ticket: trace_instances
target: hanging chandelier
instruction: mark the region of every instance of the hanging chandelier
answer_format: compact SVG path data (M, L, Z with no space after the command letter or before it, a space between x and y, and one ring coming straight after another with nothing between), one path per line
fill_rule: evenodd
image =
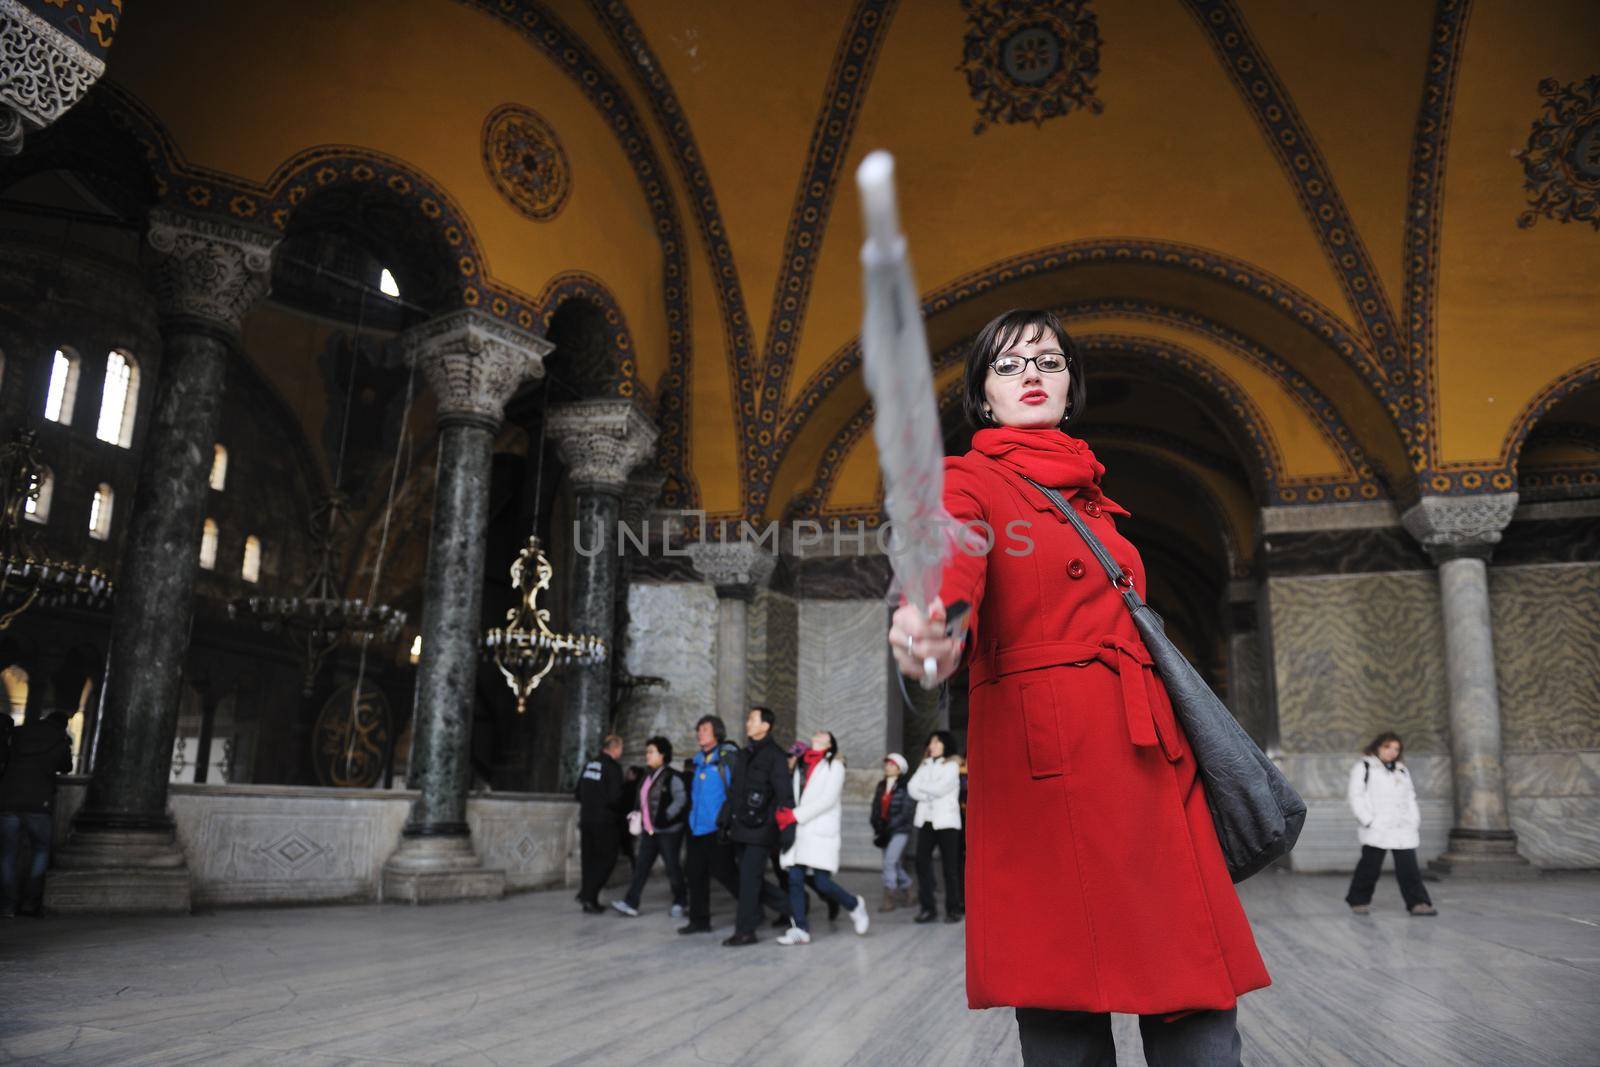
M605 662L608 653L606 641L598 636L553 632L549 626L549 609L538 605L539 593L548 589L554 570L543 552L537 535L532 535L510 567L512 586L519 592L519 603L507 612L506 626L488 629L482 641L484 653L493 659L516 698L518 715L525 713L527 700L543 679L555 669L572 665L583 666Z
M84 564L52 559L38 552L26 524L29 502L37 503L46 472L36 446L36 431L21 427L14 432L12 441L0 448L0 493L5 508L0 519L0 631L7 630L16 619L33 606L69 606L96 609L105 607L111 599L114 584L102 571Z
M326 657L339 644L367 644L375 640L390 643L397 640L406 621L406 612L383 604L342 596L336 581L339 553L349 522L346 498L338 491L330 493L311 517L311 536L317 547L317 558L309 582L297 596L252 596L233 600L229 606L230 617L250 617L267 632L282 633L305 654L304 694L309 698Z

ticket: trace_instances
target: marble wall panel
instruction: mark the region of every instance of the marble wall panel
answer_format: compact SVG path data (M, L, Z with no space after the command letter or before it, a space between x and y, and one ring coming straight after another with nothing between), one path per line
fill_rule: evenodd
M1307 798L1307 817L1299 839L1289 858L1290 868L1297 872L1353 872L1361 848L1357 835L1357 824L1342 796L1339 800ZM1450 799L1419 799L1419 807L1422 818L1419 858L1424 864L1446 850L1449 831L1453 822L1453 806Z
M1356 752L1379 731L1392 729L1406 738L1408 753L1448 752L1447 711L1442 624L1436 575L1432 571L1268 579L1266 624L1269 629L1281 748L1285 753Z
M1503 748L1509 753L1600 750L1600 563L1502 567L1489 568L1491 610L1495 635L1495 657L1501 708Z
M486 868L505 870L508 889L514 891L569 885L578 875L577 805L569 802L530 802L527 798L471 797L468 806L468 821L475 850Z
M1508 802L1512 826L1518 837L1518 852L1538 866L1556 868L1600 868L1600 796L1574 796L1512 797Z
M718 610L716 591L706 583L633 582L628 591L628 624L623 646L624 666L633 676L663 678L665 686L642 686L620 696L622 703L615 721L626 745L625 763L643 762L643 742L657 733L672 741L676 762L694 751L694 725L701 716L714 712L716 699L716 641ZM741 724L729 722L730 733L740 737Z
M194 792L174 787L169 804L189 866L195 904L292 903L375 899L382 865L395 846L406 819L409 804L392 794L362 792L352 797L296 795L290 786L269 792Z
M344 790L286 786L232 785L174 785L169 804L188 863L195 905L265 905L378 900L382 865L392 853L417 793L409 791ZM576 805L569 797L537 794L500 794L468 797L467 818L478 855L488 867L505 870L512 890L577 884ZM87 788L87 778L64 778L58 789L56 838L63 841Z
M781 739L795 737L798 694L799 606L794 597L764 589L758 591L748 608L747 669L747 695L750 703L772 707L777 717L776 732Z
M891 677L886 638L889 612L881 599L862 600L799 601L799 650L797 732L803 738L819 728L833 731L850 767L858 771L876 771L886 751Z

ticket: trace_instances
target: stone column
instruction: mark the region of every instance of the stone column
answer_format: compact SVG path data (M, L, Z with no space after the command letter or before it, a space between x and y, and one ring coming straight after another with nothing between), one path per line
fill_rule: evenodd
M462 310L414 327L401 338L410 359L416 361L438 399L439 454L422 617L422 652L415 685L412 750L407 782L419 791L398 848L383 867L383 899L413 903L503 896L505 872L485 869L473 849L465 816L470 783L470 729L479 658L486 527L493 443L507 402L523 381L543 375L543 359L552 347L540 337L512 328L476 310Z
M166 805L193 603L200 526L230 353L237 346L242 316L268 290L272 250L279 237L223 222L157 209L150 213L149 265L161 315L162 363L117 581L106 692L98 731L97 762L87 796L46 887L46 907L54 911L188 911L190 901L189 877Z
M714 586L718 597L716 713L734 734L738 732L749 710L748 654L749 650L749 607L758 590L770 580L778 558L760 545L742 542L697 542L686 547L697 572Z
M1447 852L1432 864L1441 874L1500 877L1537 874L1537 870L1518 854L1507 805L1494 646L1487 577L1487 561L1516 508L1516 492L1463 498L1426 497L1402 515L1405 527L1423 545L1438 567L1445 642L1455 819Z
M618 525L631 474L652 452L659 430L631 400L590 400L550 407L546 431L556 442L575 495L574 554L569 621L570 632L603 635L610 643L610 656L621 654L614 641L615 591L619 570ZM560 789L573 789L585 761L598 751L599 742L612 717L612 663L609 655L606 662L575 667L566 676L567 708L562 728Z

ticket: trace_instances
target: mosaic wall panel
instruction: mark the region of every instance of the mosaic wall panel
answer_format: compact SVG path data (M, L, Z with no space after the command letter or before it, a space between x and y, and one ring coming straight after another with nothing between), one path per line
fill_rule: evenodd
M1406 738L1409 753L1448 751L1443 635L1436 576L1431 572L1269 579L1267 610L1282 750L1287 753L1356 752L1376 733L1391 728Z
M1506 753L1600 750L1600 564L1584 564L1489 568L1492 619L1496 638L1495 656L1501 704L1503 745Z
M634 581L628 588L628 622L623 651L625 669L637 678L660 678L665 685L642 685L621 696L616 723L626 745L625 762L641 762L645 739L660 733L672 742L677 759L694 752L694 725L701 716L714 712L716 701L716 667L717 597L712 586L702 583L663 583ZM737 737L740 724L729 723L730 729Z
M798 603L793 597L763 589L759 591L747 611L747 696L750 704L763 704L772 708L777 716L777 732L784 740L795 736L798 690L799 614Z

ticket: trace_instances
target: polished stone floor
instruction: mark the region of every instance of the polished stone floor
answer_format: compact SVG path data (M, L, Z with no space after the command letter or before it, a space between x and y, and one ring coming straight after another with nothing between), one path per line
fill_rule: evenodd
M771 941L738 950L719 947L719 936L678 937L654 882L641 918L582 915L568 891L524 895L496 903L423 908L367 906L219 911L176 919L53 919L0 921L0 1063L113 1065L242 1064L762 1064L959 1065L1020 1062L1010 1012L964 1009L960 927L914 927L909 911L878 917L865 939L822 921L812 946L785 950ZM1347 913L1341 878L1268 873L1245 884L1242 894L1276 984L1241 1001L1247 1065L1600 1065L1600 874L1560 874L1529 884L1435 884L1438 919L1409 919L1387 875L1370 918ZM1117 1018L1122 1064L1143 1064L1133 1019ZM872 875L846 871L845 885L869 889ZM717 920L725 927L732 913L722 899Z

